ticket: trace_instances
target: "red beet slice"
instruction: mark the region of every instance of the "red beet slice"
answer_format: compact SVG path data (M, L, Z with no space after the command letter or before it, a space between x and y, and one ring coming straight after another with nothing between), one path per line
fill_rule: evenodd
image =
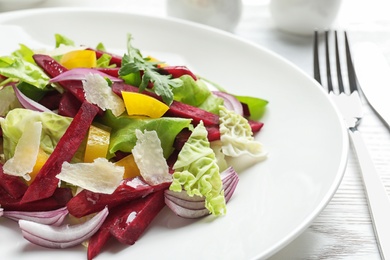
M163 66L165 67L161 67L159 70L160 73L166 75L172 75L172 78L178 78L184 75L188 75L192 77L195 80L197 80L197 78L195 74L185 66Z
M96 68L97 70L113 77L115 77L119 78L119 69L121 68Z
M105 221L98 231L90 238L88 245L88 260L92 259L99 254L110 237L115 237L119 242L130 245L134 244L145 231L151 222L165 206L164 197L164 190L160 190L142 198L137 199L127 203L121 204L111 210Z
M73 94L69 92L65 92L62 96L62 97L59 104L58 110L58 114L64 116L72 117L73 118L77 113L80 108L82 103L77 99L73 96Z
M16 199L18 199L22 197L26 191L28 186L22 181L20 177L9 175L4 173L3 170L3 165L0 164L0 187L1 187L11 196ZM0 205L2 205L2 201L0 201Z
M51 110L53 110L58 109L59 103L62 97L62 95L60 92L56 91L49 91L39 102L40 104L46 107Z
M110 65L111 65L115 64L117 67L121 67L122 59L122 57L118 55L112 53L91 48L87 48L88 50L92 50L95 51L96 55L96 58L99 59L103 54L107 54L111 56Z
M113 218L113 225L110 226L110 232L119 242L130 245L134 244L143 233L150 223L165 206L164 195L164 190L160 190L151 194L146 197L135 200L117 207L112 211L112 215L107 218Z
M0 199L1 207L9 211L13 210L20 211L44 211L57 209L65 206L68 201L72 198L72 194L70 189L66 188L58 188L54 191L53 195L47 198L27 203L22 203L20 198L16 199L11 196L7 191L0 187Z
M97 256L102 250L102 249L107 242L110 238L112 236L110 232L108 223L106 218L106 220L105 221L98 231L90 238L88 243L87 258L89 260L91 260ZM108 217L109 217L111 213L109 213Z
M252 120L248 120L249 125L250 125L253 132L254 133L256 133L260 131L264 125L264 123L262 122L260 122Z
M65 133L58 143L53 152L38 174L35 179L28 188L22 199L23 203L39 200L50 197L54 192L57 187L59 180L55 177L61 170L62 165L64 161L70 162L87 133L90 126L94 118L99 111L98 107L87 102L84 102L79 111L72 121Z
M67 205L70 214L76 217L82 217L92 213L98 212L107 206L109 210L116 206L147 195L154 192L159 190L166 189L171 183L163 183L158 185L152 186L147 184L140 179L136 178L134 179L129 179L123 180L119 187L111 194L96 193L86 190L84 190L71 199Z
M52 78L53 78L61 74L66 71L68 70L51 57L47 55L40 54L36 54L34 55L33 56L34 60L38 66L42 68L47 75ZM86 101L85 100L84 92L82 82L78 80L71 80L67 81L63 81L58 83L65 89L73 94L76 98L82 102Z
M193 106L176 101L175 102L174 100L169 109L166 113L165 116L177 117L187 118L191 118L192 119L194 124L198 124L202 120L205 126L209 126L218 125L219 121L219 116L209 112Z

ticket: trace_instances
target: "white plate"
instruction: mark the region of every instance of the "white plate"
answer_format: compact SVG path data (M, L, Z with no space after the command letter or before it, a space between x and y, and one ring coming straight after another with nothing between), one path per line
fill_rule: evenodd
M200 26L168 19L141 16L133 14L92 10L60 9L44 9L0 14L0 24L19 25L36 40L54 47L54 33L62 33L80 44L95 45L100 42L115 50L125 50L126 33L133 33L135 46L141 49L144 54L154 53L171 61L183 61L199 74L216 82L238 95L253 95L269 100L268 110L263 120L265 126L256 138L261 141L269 152L269 158L240 172L240 182L234 196L228 205L228 215L216 219L209 217L194 221L179 218L165 208L135 245L128 247L110 243L96 259L256 259L269 257L289 243L304 230L329 202L341 181L346 165L348 140L339 116L323 91L310 77L282 58L256 45L241 40L230 34ZM82 246L64 250L50 250L33 245L23 239L15 223L1 218L0 231L0 253L10 259L86 259L86 250ZM2 41L0 47L6 45L8 41Z

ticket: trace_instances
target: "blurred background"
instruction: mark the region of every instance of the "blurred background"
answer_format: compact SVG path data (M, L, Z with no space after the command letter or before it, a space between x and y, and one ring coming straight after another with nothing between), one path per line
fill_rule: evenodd
M154 16L167 16L205 23L211 26L233 33L242 38L264 46L293 62L307 72L311 72L312 62L307 47L312 44L311 35L296 34L280 30L280 18L288 25L289 19L294 19L293 8L301 12L295 15L295 19L305 17L308 25L316 22L314 18L303 14L316 9L319 14L330 8L330 16L335 15L334 21L329 28L347 29L350 33L352 40L368 39L377 42L390 60L390 38L388 13L390 9L390 1L384 0L259 0L144 0L140 1L136 0L42 0L0 0L0 12L32 8L66 7L83 8L87 7L125 11ZM332 9L332 5L337 6ZM285 16L283 12L288 12ZM310 6L315 4L317 7Z

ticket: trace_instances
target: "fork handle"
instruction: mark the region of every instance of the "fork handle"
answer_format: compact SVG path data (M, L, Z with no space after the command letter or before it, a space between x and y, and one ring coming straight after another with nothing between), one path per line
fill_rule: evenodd
M390 259L390 200L383 184L372 160L367 148L359 131L348 130L352 142L361 168L361 173L365 187L365 189L372 221L377 240L378 247L382 257L382 259Z

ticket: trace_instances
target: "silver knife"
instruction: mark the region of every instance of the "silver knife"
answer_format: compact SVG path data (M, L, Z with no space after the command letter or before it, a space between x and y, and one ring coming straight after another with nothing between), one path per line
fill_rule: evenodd
M380 50L374 43L361 43L354 46L354 66L359 85L369 104L376 112L378 116L390 130L390 106L389 102L390 74L390 66ZM376 186L377 188L370 191L377 194L375 200L369 201L376 204L371 205L371 210L380 209L375 216L371 211L374 231L377 237L378 248L381 254L382 260L390 259L390 238L389 233L390 227L389 214L390 216L389 198L385 188L379 178L365 178L365 185ZM377 223L381 225L381 229L378 228ZM366 193L370 190L366 189ZM374 168L376 166L370 165Z
M390 129L390 75L390 66L383 54L377 45L371 42L365 42L363 43L359 43L353 46L354 60L355 71L361 89L369 104L377 114L380 119L384 122L386 126Z

